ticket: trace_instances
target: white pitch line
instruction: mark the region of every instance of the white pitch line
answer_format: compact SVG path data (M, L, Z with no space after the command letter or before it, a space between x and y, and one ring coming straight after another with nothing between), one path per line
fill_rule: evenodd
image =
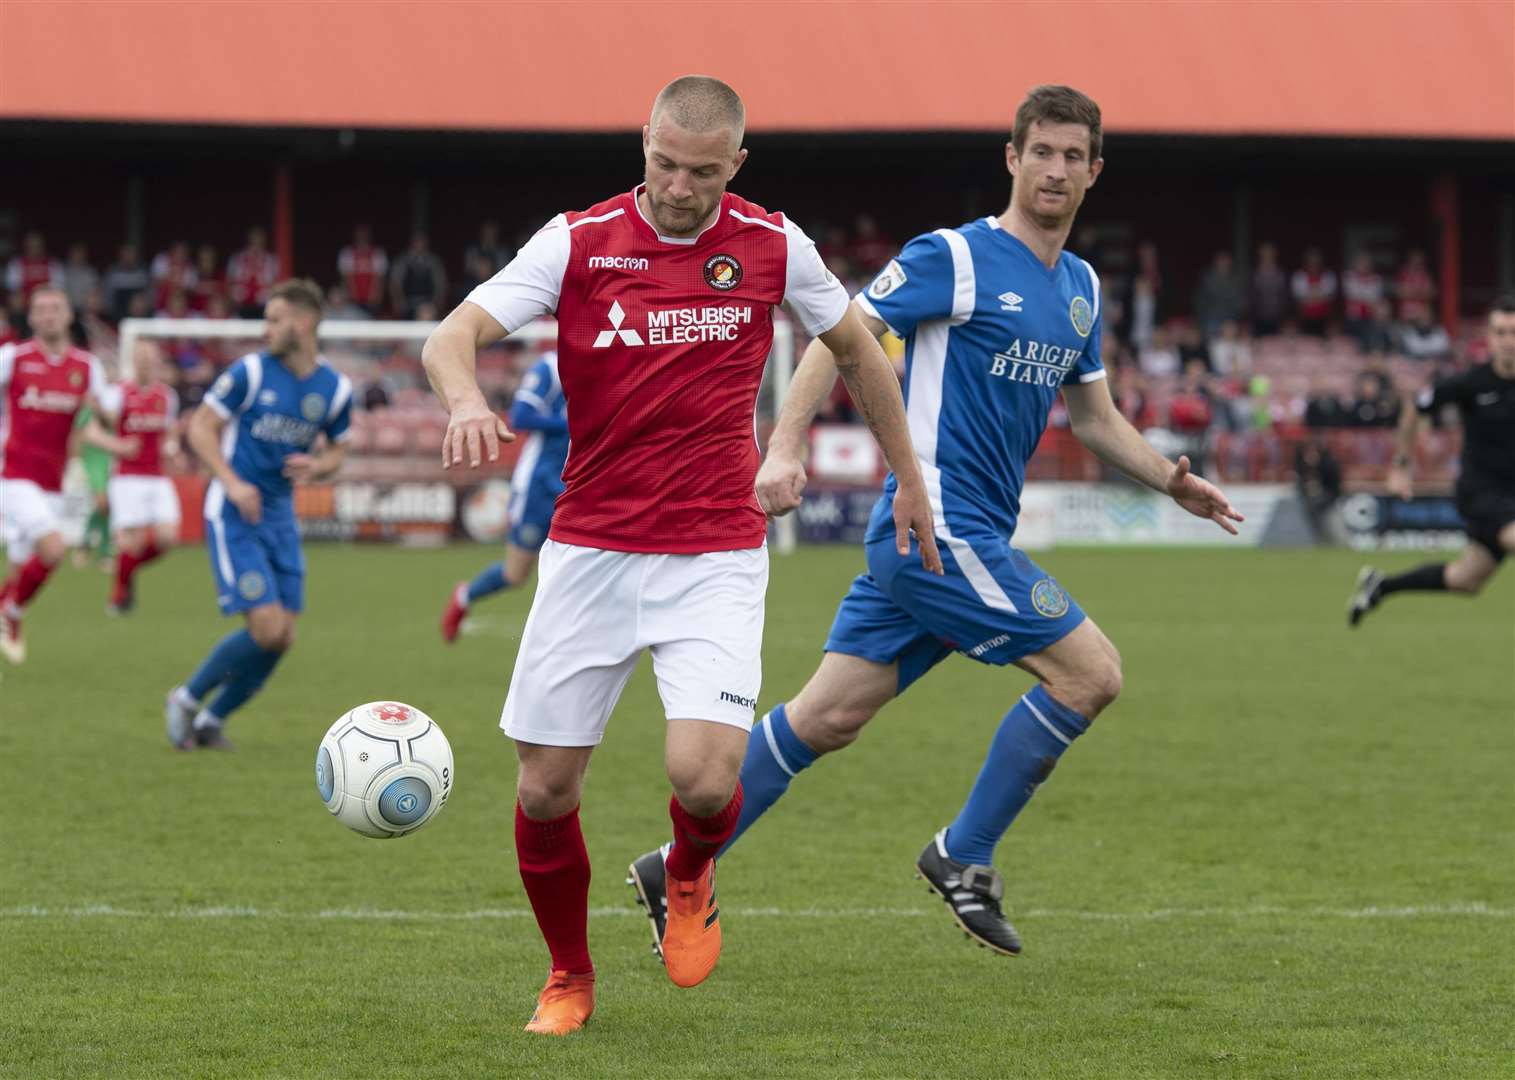
M80 906L52 907L33 905L0 908L0 919L84 919L88 918L195 919L463 922L521 919L533 916L530 908L490 908L453 912L344 908L306 912L238 905L176 908L160 910L122 908L105 903ZM1324 920L1399 919L1470 917L1505 919L1515 917L1515 909L1492 907L1482 901L1402 906L1371 906L1355 908L1257 906L1245 908L1200 907L1121 912L1039 909L1011 912L1013 918L1113 922L1145 922L1179 920L1296 918ZM727 907L727 914L737 918L873 919L919 918L936 914L937 908L892 908L886 907L824 908ZM588 914L594 918L642 917L639 907L592 907Z

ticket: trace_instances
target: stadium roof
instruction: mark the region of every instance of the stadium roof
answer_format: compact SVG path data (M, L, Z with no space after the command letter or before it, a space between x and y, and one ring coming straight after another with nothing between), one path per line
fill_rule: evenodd
M1508 0L1308 2L1116 2L1085 0L1046 3L868 2L462 3L440 0L369 3L175 2L10 0L0 6L0 119L92 120L276 126L608 131L639 127L659 86L690 70L724 77L745 96L753 131L1005 130L1024 90L1040 82L1071 82L1102 102L1107 130L1134 133L1515 139L1515 4Z

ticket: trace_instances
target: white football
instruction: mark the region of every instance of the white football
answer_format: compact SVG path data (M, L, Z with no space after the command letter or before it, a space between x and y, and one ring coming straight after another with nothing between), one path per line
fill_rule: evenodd
M392 838L410 834L437 815L445 804L453 785L453 754L444 733L429 716L417 708L390 700L359 705L334 722L320 742L316 760L316 786L329 811L342 823L367 837Z

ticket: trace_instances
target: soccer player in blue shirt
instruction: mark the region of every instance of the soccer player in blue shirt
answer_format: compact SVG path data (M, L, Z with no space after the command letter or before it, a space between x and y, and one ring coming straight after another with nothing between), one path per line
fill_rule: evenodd
M473 603L485 596L523 584L531 574L551 524L556 498L565 489L561 477L569 446L565 397L558 377L556 353L546 353L531 367L515 395L509 415L509 427L516 432L528 432L512 475L505 559L488 565L469 582L459 582L453 589L441 620L443 641L455 642L462 623Z
M867 567L840 604L818 669L798 695L772 709L753 733L740 777L747 798L730 847L818 756L848 746L877 711L954 651L991 665L1015 664L1038 681L1000 721L981 771L957 817L926 844L916 867L970 937L1000 954L1017 954L1022 943L1001 909L1005 882L991 864L997 843L1066 749L1119 694L1122 678L1118 651L1057 582L1012 544L1025 469L1061 390L1075 435L1102 460L1233 534L1241 517L1217 488L1189 472L1187 458L1171 463L1143 440L1113 405L1101 360L1100 286L1090 265L1062 249L1083 198L1102 170L1100 111L1090 98L1069 87L1041 86L1019 106L1006 156L1013 188L1006 212L915 238L853 302L875 335L892 330L907 340L905 397L911 434L930 496L946 577L930 576L893 548L890 509L896 483L889 477L865 538ZM826 348L813 342L802 359L756 482L760 501L771 515L798 506L806 481L804 460L809 424L836 377ZM662 853L654 851L632 863L629 880L653 921L656 942L663 915Z
M315 283L296 279L277 285L265 307L267 350L238 359L215 382L192 417L186 440L213 475L203 504L210 558L221 613L243 613L247 625L221 640L185 683L171 690L165 706L168 739L177 749L231 749L222 729L229 715L255 695L293 642L296 617L303 608L304 562L294 511L292 485L322 479L342 466L351 417L352 383L317 354L317 330L322 312L322 293Z

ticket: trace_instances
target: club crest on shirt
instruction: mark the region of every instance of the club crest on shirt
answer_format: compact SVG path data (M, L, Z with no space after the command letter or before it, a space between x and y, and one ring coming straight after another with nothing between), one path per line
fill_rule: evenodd
M234 387L234 379L230 372L224 372L215 381L210 392L215 396L224 398L230 394Z
M1035 583L1030 591L1033 605L1040 614L1049 618L1059 618L1069 610L1070 600L1067 594L1053 578L1043 578Z
M255 600L264 594L266 586L263 576L258 571L246 571L239 578L237 583L238 591L245 600Z
M83 376L77 371L69 372L68 380L71 386L76 388L83 384Z
M902 286L907 282L907 275L897 260L891 260L870 285L867 291L868 296L874 299L883 299Z
M314 423L320 420L326 411L326 401L318 394L312 393L304 396L301 402L301 412L306 420Z
M704 279L709 286L719 291L729 291L737 287L742 280L743 272L741 265L734 256L722 253L711 257L704 265Z
M1075 296L1072 301L1070 307L1070 318L1075 331L1082 337L1088 337L1092 329L1093 323L1093 312L1089 301L1081 296Z

